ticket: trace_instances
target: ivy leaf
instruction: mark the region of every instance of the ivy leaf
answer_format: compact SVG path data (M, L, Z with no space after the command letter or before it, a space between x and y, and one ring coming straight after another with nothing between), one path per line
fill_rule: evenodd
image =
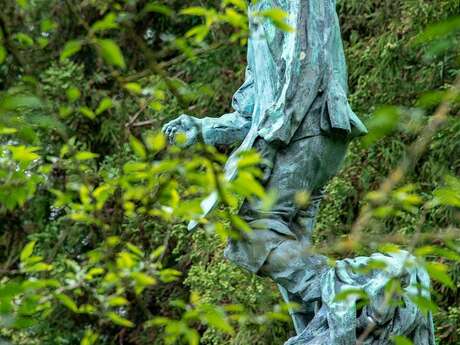
M100 48L102 56L106 63L122 68L125 68L126 66L124 58L120 48L114 40L108 39L100 39L96 41Z

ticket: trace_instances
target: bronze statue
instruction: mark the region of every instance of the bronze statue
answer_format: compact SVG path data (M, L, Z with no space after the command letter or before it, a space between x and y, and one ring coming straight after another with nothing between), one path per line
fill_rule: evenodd
M298 335L287 344L320 345L355 345L358 331L375 321L375 328L368 339L378 339L364 344L391 344L391 330L401 331L401 334L416 339L415 345L430 345L434 343L432 320L421 316L421 312L408 299L405 307L385 308L384 318L372 307L360 311L360 318L353 306L330 299L346 286L368 288L364 281L376 287L367 290L375 303L385 287L375 283L389 280L387 274L354 277L348 270L372 259L366 258L339 261L340 269L329 267L324 256L311 254L311 237L324 186L337 172L346 153L348 143L353 138L367 133L366 128L352 110L347 99L347 72L335 0L259 0L249 6L250 36L248 46L246 80L233 97L233 112L217 118L209 117L201 119L184 114L165 125L163 131L173 141L177 132L186 133L188 146L199 140L211 145L234 144L236 140L241 144L227 162L226 177L233 180L237 173L237 162L240 152L255 148L265 160L263 186L277 191L277 201L269 213L255 203L244 202L239 214L254 229L241 240L230 240L224 255L236 264L254 273L269 277L277 283L285 300L298 303L302 307L291 315ZM406 268L397 260L403 256L375 254L381 259L385 259L391 267L400 266L400 276L409 275L413 281L429 287L429 280L423 270ZM287 33L279 29L269 20L264 20L255 13L277 6L287 13L287 24L295 30ZM408 323L407 327L388 327L389 320L396 320L396 313L401 317L410 309L414 317L397 321ZM309 206L301 207L295 203L295 194L301 190L311 195ZM217 195L212 195L203 205L204 213L209 212L217 201ZM374 337L377 331L385 337ZM347 284L342 281L348 275Z

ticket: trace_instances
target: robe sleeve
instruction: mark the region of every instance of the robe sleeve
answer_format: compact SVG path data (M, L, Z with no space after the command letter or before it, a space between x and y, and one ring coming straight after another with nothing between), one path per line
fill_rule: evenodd
M211 145L230 145L242 141L247 134L251 126L254 107L254 81L249 66L246 70L246 76L245 81L233 96L232 105L235 111L216 118L209 117L202 119L202 138L205 143Z

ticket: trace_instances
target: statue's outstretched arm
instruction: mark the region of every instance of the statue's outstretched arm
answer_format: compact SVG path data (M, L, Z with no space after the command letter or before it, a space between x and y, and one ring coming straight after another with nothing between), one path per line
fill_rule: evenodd
M254 107L254 84L249 66L246 70L246 78L243 84L234 95L232 105L235 111L231 113L225 114L220 117L214 117L198 118L184 114L169 122L163 126L163 131L172 143L175 142L176 133L185 133L187 140L182 146L186 147L191 145L200 140L210 145L230 145L242 141L250 129L252 121L252 115Z
M235 111L216 118L209 117L202 119L202 138L205 143L211 145L230 145L242 141L247 134L251 126L252 120L252 116L254 109L254 83L252 74L249 66L246 70L246 76L245 81L233 96L232 105Z

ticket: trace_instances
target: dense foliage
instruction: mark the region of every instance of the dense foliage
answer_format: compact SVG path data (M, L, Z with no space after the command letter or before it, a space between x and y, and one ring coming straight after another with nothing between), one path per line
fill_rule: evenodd
M101 344L280 344L293 333L276 287L270 282L248 274L223 259L221 254L226 238L248 229L233 213L242 197L273 198L256 183L258 156L250 152L242 158L239 178L231 184L221 178L226 151L198 145L186 151L169 145L158 131L163 123L181 113L215 117L229 110L231 96L243 79L245 66L246 4L241 0L207 1L85 0L0 0L0 279L0 343L28 345ZM354 109L368 124L371 134L353 144L341 174L331 182L317 222L316 244L334 258L391 249L396 245L408 248L425 261L434 282L434 301L439 305L435 317L438 340L445 345L460 344L460 282L458 229L460 222L460 120L458 116L459 0L351 0L338 3L350 73L350 97ZM184 224L199 214L199 201L216 188L225 202L196 233L188 233ZM260 14L283 28L283 15L278 10ZM427 301L420 301L421 308L436 309Z

